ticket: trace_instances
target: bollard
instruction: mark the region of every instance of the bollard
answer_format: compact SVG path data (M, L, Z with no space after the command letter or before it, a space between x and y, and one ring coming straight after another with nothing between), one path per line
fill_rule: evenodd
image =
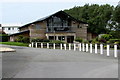
M31 44L29 44L29 47L31 47Z
M41 43L41 48L43 48L43 43Z
M100 54L103 54L103 44L100 44Z
M88 44L86 44L86 52L88 52Z
M90 53L92 53L92 44L90 44Z
M116 59L117 55L117 45L115 43L114 48L114 56Z
M71 50L71 44L69 42L69 50Z
M66 44L64 44L64 50L66 50Z
M110 45L107 44L107 56L111 56L110 55L109 51Z
M34 47L34 43L32 41L31 46Z
M74 44L74 51L76 51L76 44Z
M36 43L36 49L37 47L37 41Z
M95 54L97 54L97 44L95 44Z
M82 50L85 51L84 42L82 45Z
M55 49L55 43L53 43L53 49Z
M60 48L62 51L62 44L60 44Z
M79 45L79 51L81 51L81 42Z
M49 43L47 43L47 47L49 50Z

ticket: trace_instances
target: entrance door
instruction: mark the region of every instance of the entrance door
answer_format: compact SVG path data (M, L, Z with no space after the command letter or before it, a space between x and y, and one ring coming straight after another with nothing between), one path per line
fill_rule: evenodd
M73 43L74 39L74 36L67 36L67 43Z

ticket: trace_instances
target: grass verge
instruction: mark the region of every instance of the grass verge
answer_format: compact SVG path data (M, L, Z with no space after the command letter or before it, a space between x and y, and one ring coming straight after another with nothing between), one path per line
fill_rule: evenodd
M17 42L0 42L0 44L10 45L19 46L24 46L28 47L29 44L25 43Z

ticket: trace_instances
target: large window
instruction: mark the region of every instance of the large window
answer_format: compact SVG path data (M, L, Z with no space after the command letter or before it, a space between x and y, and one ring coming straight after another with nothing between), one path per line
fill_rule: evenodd
M60 41L64 41L65 40L65 36L58 36L58 38Z

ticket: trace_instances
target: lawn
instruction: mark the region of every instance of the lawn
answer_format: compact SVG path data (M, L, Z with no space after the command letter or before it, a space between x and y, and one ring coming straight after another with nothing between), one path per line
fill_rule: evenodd
M27 43L15 42L0 42L0 44L12 45L17 46L28 46L28 44Z

